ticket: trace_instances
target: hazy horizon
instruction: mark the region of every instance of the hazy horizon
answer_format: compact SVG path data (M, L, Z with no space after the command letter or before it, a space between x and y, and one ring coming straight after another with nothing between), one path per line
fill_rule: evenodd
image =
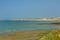
M59 17L60 15L60 0L0 0L0 20L6 20L14 18L36 18L49 17Z

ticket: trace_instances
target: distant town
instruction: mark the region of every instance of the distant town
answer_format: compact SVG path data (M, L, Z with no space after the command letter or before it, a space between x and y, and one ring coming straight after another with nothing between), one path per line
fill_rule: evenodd
M60 20L60 17L52 17L48 18L21 18L11 19L14 20Z

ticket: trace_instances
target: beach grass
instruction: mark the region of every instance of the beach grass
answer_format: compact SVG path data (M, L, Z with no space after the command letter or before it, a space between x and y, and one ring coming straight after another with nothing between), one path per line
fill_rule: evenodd
M50 32L43 33L42 32L43 36L41 36L36 40L60 40L60 29L58 28L59 29L55 29L48 31ZM40 33L40 35L41 35L41 34Z

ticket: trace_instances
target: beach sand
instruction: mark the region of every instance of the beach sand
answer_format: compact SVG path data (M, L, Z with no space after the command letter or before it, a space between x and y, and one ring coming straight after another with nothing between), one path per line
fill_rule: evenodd
M48 39L48 37L52 39L56 39L55 38L59 40L60 38L58 39L56 36L57 35L60 37L59 35L60 35L60 31L59 27L58 29L45 29L33 30L29 30L19 31L11 32L0 34L0 40L39 40L43 39L44 40ZM55 33L55 34L54 35L54 33ZM59 33L59 34L58 34L58 33Z
M27 30L25 31L18 31L5 34L0 36L0 40L34 40L38 38L38 36L37 38L38 34L45 32L47 31L45 30Z

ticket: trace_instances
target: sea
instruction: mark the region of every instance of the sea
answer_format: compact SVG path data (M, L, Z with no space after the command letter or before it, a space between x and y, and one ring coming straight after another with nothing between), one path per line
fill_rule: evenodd
M25 20L16 20L18 21L10 20L2 20L4 21L0 21L0 31L19 31L32 30L43 29L47 29L56 28L60 27L60 24L52 24L57 21L38 21L30 20L32 21L27 20L23 21Z

